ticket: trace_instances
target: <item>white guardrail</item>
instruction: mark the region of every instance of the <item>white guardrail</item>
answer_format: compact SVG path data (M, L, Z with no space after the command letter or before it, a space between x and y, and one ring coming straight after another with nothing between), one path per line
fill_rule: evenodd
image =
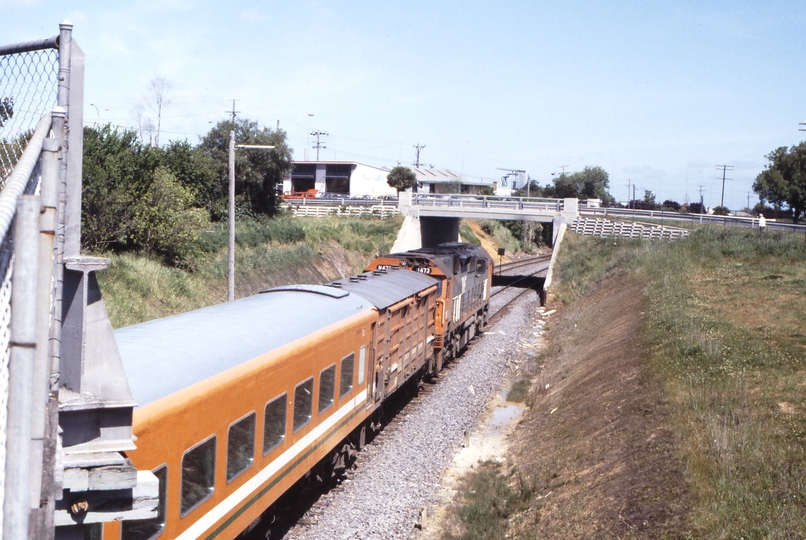
M342 217L351 217L370 216L379 217L385 220L388 216L399 214L398 206L391 204L387 204L381 205L377 204L371 205L362 204L358 205L348 204L341 205L336 202L308 204L286 202L281 205L283 209L291 211L294 216L311 217L327 217L331 216Z
M704 214L694 214L655 210L640 210L613 208L586 208L580 205L580 215L587 216L628 219L646 219L663 222L668 221L673 222L685 222L690 225L719 225L750 228L758 228L758 218L752 217L730 216L723 216ZM766 229L785 231L796 233L806 233L806 225L798 225L777 222L772 219L766 219Z

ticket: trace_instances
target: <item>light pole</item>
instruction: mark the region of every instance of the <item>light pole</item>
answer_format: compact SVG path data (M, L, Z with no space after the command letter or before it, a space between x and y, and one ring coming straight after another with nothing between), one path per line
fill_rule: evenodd
M301 120L307 116L308 117L313 117L315 113L306 113L301 116L296 120L292 123L291 123L287 129L289 129L295 125ZM279 120L278 122L278 128L279 126Z
M98 107L93 103L88 104L95 109L97 113L98 119L100 119L100 111ZM108 108L104 108L105 112L109 110Z
M238 148L271 150L276 147L268 145L235 145L235 131L231 130L230 135L228 163L229 167L229 181L228 229L228 302L235 300L235 261L234 257L235 251L235 149Z

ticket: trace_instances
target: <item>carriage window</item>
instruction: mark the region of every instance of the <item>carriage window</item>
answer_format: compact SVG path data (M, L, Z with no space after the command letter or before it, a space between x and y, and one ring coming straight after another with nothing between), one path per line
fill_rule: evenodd
M483 259L479 259L477 262L476 273L480 275L485 273L487 268L487 261Z
M312 412L313 390L313 376L297 386L295 390L294 400L293 421L293 430L295 433L307 424L311 420Z
M264 415L263 455L265 455L278 446L285 440L286 428L287 396L288 395L284 394L266 404Z
M340 398L342 398L350 392L353 387L354 365L354 353L352 353L342 359L341 363L340 380Z
M216 436L212 436L185 453L182 460L181 495L180 508L180 516L184 517L212 494L214 490L215 472Z
M231 481L241 473L251 466L254 460L254 450L256 419L256 414L253 412L230 426L228 434L227 459L227 482Z
M359 363L358 384L361 385L364 383L365 366L366 358L366 347L362 346L360 350Z
M335 375L336 367L334 363L320 373L318 411L320 414L329 408L333 404L335 396Z
M161 535L165 527L165 514L167 491L167 466L162 466L152 472L158 479L159 504L157 510L157 517L143 520L122 521L122 540L151 540L156 538Z

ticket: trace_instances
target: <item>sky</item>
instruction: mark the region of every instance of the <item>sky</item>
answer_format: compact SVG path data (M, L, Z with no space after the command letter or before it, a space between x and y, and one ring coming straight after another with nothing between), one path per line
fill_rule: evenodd
M553 175L599 165L610 174L610 191L619 201L628 199L628 184L636 186L636 197L651 189L657 201L697 202L701 192L708 207L721 203L723 165L733 165L725 183L724 204L734 210L758 203L751 184L768 162L765 156L778 147L795 145L806 138L798 127L806 118L806 68L806 1L710 1L643 0L598 2L574 0L511 0L507 2L412 0L405 2L350 1L216 2L186 0L96 1L0 0L1 45L41 39L57 34L61 20L73 22L73 36L86 55L84 122L135 128L134 106L146 104L150 81L161 76L169 83L160 139L185 139L194 144L235 107L239 117L286 130L295 159L315 159L313 131L323 131L320 159L356 161L376 166L413 165L420 144L420 163L478 178L499 180L506 169L521 169L542 186L550 183Z

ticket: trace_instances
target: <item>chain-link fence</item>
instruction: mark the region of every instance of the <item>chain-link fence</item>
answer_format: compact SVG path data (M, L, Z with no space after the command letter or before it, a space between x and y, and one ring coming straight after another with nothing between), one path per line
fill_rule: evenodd
M59 70L59 54L55 38L38 42L0 47L0 188L0 329L0 509L4 508L6 484L6 456L7 434L13 422L14 409L9 410L9 368L12 346L12 270L15 259L13 225L18 198L25 193L29 194L37 191L40 175L40 154L43 141L50 131L50 114L57 102ZM0 532L3 528L4 513L0 511Z
M48 113L56 105L58 82L58 49L44 49L4 55L0 56L0 141L3 145L0 149L0 166L2 170L2 186L10 174L25 148L37 123L43 114Z

